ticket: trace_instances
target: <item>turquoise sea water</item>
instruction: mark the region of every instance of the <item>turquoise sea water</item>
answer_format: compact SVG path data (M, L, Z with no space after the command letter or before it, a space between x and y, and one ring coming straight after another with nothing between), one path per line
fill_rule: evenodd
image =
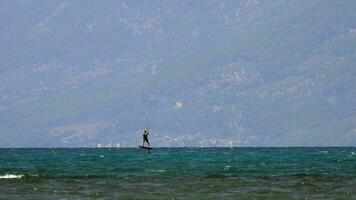
M0 149L0 199L356 199L356 148L191 148L158 148L153 150L151 154L141 149L135 148L125 149Z

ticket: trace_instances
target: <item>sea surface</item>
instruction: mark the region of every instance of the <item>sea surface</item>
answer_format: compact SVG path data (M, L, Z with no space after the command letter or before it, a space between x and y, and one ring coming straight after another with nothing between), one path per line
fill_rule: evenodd
M348 148L156 148L149 154L145 150L136 148L86 149L0 149L0 199L324 199L356 199L356 148Z

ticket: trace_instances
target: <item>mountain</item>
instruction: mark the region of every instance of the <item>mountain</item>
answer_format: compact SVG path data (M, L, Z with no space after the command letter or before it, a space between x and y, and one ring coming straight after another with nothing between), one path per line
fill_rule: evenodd
M0 147L56 147L137 146L141 141L141 130L146 127L150 128L153 146L356 146L356 12L356 1L337 1L313 0L292 1L282 0L265 1L251 0L229 1L208 0L204 1L145 0L135 1L83 1L50 0L46 1L16 0L2 2L0 9L0 127L1 136Z

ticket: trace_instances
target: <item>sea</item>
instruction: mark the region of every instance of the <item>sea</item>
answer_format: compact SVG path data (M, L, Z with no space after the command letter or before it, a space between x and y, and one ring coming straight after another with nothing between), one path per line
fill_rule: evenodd
M149 154L145 149L133 148L79 148L69 149L65 148L45 149L0 149L0 199L166 199L309 199L356 199L356 147L338 148L332 148L154 148Z

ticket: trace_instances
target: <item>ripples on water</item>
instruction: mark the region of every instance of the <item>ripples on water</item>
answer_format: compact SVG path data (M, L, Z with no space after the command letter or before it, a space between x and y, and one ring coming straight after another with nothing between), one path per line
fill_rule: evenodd
M0 199L30 199L63 198L74 199L90 198L107 199L115 198L182 199L234 199L238 198L253 199L347 199L355 198L356 178L356 148L207 148L169 148L155 149L150 155L139 149L0 149Z

